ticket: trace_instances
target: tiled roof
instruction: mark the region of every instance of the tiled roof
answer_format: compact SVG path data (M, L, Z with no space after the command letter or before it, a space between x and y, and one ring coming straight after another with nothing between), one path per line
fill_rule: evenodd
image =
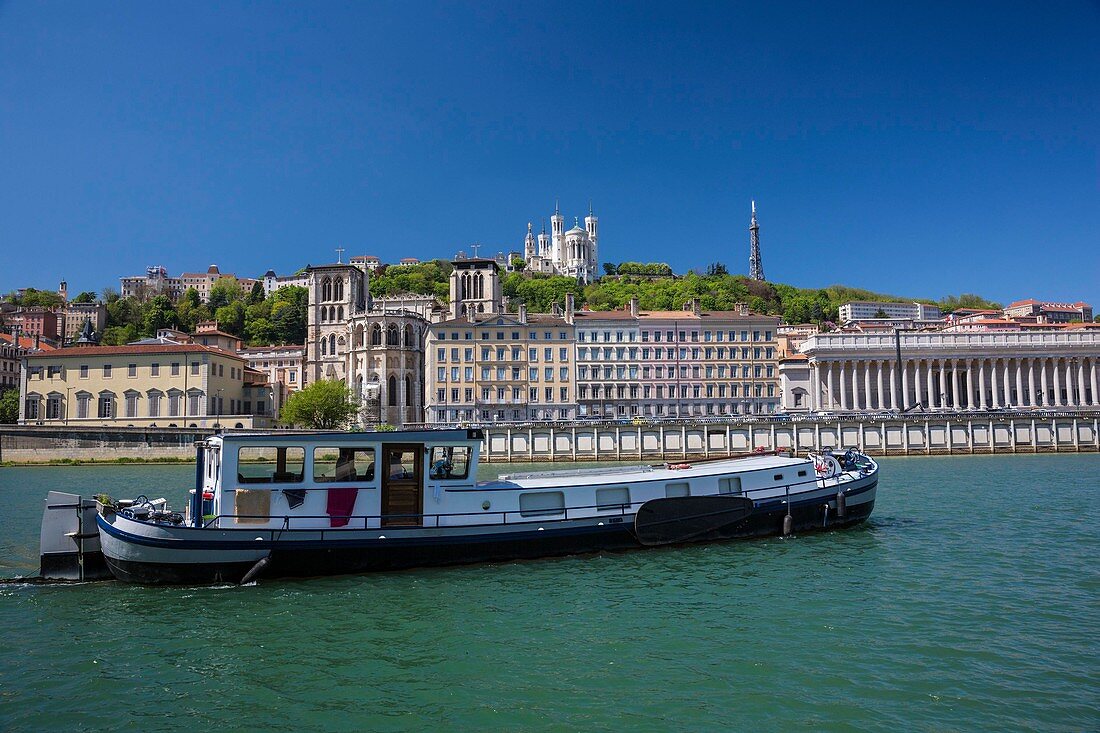
M126 344L128 345L108 346L69 347L54 350L48 354L37 354L30 357L54 357L117 355L207 353L236 359L244 361L239 355L213 347L194 344Z
M16 338L10 334L0 333L0 340L4 341L9 344L13 344L26 349L35 349L35 338L32 336L20 336L18 340L18 344L14 344ZM51 345L44 340L40 339L37 348L42 351L48 351L52 352L57 350L57 347Z
M218 330L211 330L209 331L200 331L191 335L191 338L198 338L204 336L222 336L234 339L239 339L240 337Z

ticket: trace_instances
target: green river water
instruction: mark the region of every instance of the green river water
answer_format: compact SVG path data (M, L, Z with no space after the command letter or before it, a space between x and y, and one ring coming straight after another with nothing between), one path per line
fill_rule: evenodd
M878 504L869 523L852 530L774 539L513 563L304 580L264 581L252 587L142 588L112 582L71 585L0 584L0 731L680 730L1096 731L1100 725L1100 455L883 458ZM194 471L188 466L0 468L0 577L35 574L42 499L50 488L89 493L168 495L178 506ZM483 466L484 477L518 467Z

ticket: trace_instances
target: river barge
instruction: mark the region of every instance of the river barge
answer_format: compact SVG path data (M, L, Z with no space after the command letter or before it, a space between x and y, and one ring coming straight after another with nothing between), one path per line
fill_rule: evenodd
M196 480L184 512L174 512L163 499L123 501L50 492L42 527L42 576L84 580L105 576L140 584L247 582L260 577L309 576L517 559L775 535L851 526L867 519L874 507L879 465L856 451L800 457L770 454L700 462L507 474L491 481L476 481L483 431L471 429L361 433L226 433L197 443Z

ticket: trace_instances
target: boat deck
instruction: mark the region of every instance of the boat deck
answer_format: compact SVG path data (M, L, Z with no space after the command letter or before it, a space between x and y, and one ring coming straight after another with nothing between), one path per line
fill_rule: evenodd
M800 465L810 465L810 459L768 455L713 460L696 463L670 464L662 466L639 465L556 470L502 475L496 479L477 483L477 489L552 488L565 488L578 485L616 485L626 482L671 481L722 474L733 475Z

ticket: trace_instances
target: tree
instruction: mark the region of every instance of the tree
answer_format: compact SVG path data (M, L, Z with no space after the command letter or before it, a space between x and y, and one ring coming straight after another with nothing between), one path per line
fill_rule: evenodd
M224 330L229 333L240 336L243 331L245 324L245 304L240 300L235 300L224 306L216 309L214 317L218 324L219 328Z
M526 262L523 258L519 257L513 257L511 260L511 265L513 270L521 272L526 268Z
M249 298L249 302L252 306L263 302L266 296L265 290L262 282L258 281L252 287Z
M133 324L116 326L108 326L103 332L100 343L102 345L124 345L138 339L140 335L137 327Z
M96 296L94 292L90 291L85 291L80 293L72 299L71 303L82 304L88 304L96 302Z
M261 317L247 322L245 329L245 335L251 345L268 345L274 343L277 338L277 330L275 326L269 319Z
M14 424L18 421L19 409L19 389L10 389L0 394L0 424Z
M177 326L178 322L177 314L170 299L164 295L157 295L144 307L143 324L144 335L155 336L158 330L164 328L173 328Z
M888 314L880 307L875 313L873 317L877 319L881 318L882 319L888 318Z
M727 275L728 271L725 265L721 262L716 262L707 267L707 276Z
M8 301L25 308L38 307L51 308L55 308L63 305L63 301L59 293L38 290L34 288L27 288L20 294L14 292L9 294L6 298Z
M617 268L615 264L606 262L602 264L604 274L608 276L613 276L617 274Z
M208 299L208 304L211 310L216 310L243 298L243 292L238 282L235 278L227 277L223 277L216 282L211 289Z
M326 430L341 429L347 427L358 413L358 405L353 401L351 392L342 380L319 380L290 396L284 405L279 417L279 422L284 425L311 429Z

